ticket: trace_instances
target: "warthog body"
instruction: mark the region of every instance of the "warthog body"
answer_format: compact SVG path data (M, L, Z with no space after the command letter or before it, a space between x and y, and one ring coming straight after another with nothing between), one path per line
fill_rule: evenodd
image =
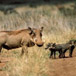
M22 54L25 52L23 51L28 52L26 51L25 51L27 47L30 47L35 45L35 44L39 46L42 46L43 44L41 36L42 38L42 31L43 27L39 29L33 29L29 27L28 29L19 30L15 31L0 31L0 51L1 53L1 49L4 48L9 50L12 49L22 47Z

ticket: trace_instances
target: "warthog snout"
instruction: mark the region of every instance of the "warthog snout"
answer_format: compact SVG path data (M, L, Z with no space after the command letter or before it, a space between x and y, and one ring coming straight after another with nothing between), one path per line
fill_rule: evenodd
M44 45L42 44L37 44L38 47L42 47Z
M56 44L54 43L48 43L45 48L45 50L48 49L55 49Z

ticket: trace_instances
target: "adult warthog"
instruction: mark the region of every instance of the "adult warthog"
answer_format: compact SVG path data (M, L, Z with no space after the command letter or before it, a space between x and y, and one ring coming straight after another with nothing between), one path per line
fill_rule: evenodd
M32 28L28 27L28 29L25 29L13 31L0 31L0 51L1 53L1 49L4 48L8 50L17 48L22 47L22 50L21 55L23 55L24 51L27 55L28 51L26 48L29 47L36 45L35 44L40 47L43 45L42 37L42 33L43 27L39 28L41 29Z

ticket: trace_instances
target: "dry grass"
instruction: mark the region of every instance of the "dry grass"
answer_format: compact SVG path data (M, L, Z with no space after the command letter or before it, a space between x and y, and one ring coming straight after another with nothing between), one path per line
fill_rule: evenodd
M24 56L21 59L19 56L19 52L18 48L16 51L14 49L13 52L10 52L9 55L6 56L9 57L7 56L11 57L12 56L13 58L13 60L7 64L7 67L3 69L7 71L9 76L48 76L48 73L47 73L49 69L49 67L47 67L48 58L49 52L44 50L45 45L49 42L64 43L69 40L72 39L76 39L76 16L73 17L73 13L72 16L66 16L62 13L60 11L56 6L53 5L49 6L51 5L46 5L40 6L33 8L35 7L31 7L27 5L28 6L16 7L15 9L13 5L11 6L9 6L6 8L13 7L14 9L15 10L11 13L9 13L10 9L7 13L8 14L4 14L3 11L0 11L0 30L12 30L26 28L29 26L32 27L40 28L38 27L44 26L43 37L43 41L45 41L45 43L44 47L40 48L39 48L35 46L28 49L29 50L29 54L28 57ZM14 54L12 55L10 56L10 54ZM4 9L4 6L0 6L3 7ZM16 52L17 50L18 52Z
M29 76L47 76L48 75L47 71L48 73L48 69L47 65L46 65L49 58L48 57L48 51L45 51L43 47L41 48L39 48L35 46L36 47L29 48L28 51L29 49L29 54L27 58L25 55L22 57L18 57L20 56L18 53L18 55L14 53L15 51L14 49L12 53L11 51L8 55L9 58L11 53L12 55L13 53L13 58L12 59L7 65L4 69L3 67L3 70L6 70L9 76L26 76L24 75ZM22 49L18 50L19 51Z

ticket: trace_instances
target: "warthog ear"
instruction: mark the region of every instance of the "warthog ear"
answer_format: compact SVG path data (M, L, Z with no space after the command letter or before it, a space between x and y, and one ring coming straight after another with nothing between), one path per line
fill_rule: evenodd
M56 43L53 43L54 48L56 45Z
M28 27L30 36L33 32L34 31L30 28L32 27Z
M44 27L41 27L41 32L42 32Z

